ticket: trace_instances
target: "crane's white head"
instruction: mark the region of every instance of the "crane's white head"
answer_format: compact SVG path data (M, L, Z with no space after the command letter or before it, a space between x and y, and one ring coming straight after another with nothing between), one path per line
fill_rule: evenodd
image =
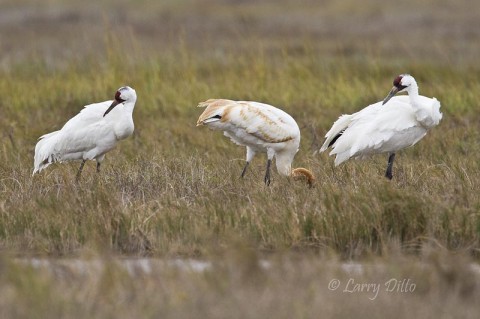
M387 103L396 93L401 92L416 84L415 80L411 75L407 74L401 74L396 77L393 82L393 87L390 92L384 100L382 104L383 105Z
M125 103L128 102L135 102L137 98L136 91L130 87L129 86L125 86L120 88L116 91L114 99L112 103L108 109L106 111L103 116L105 117L113 108L119 104Z

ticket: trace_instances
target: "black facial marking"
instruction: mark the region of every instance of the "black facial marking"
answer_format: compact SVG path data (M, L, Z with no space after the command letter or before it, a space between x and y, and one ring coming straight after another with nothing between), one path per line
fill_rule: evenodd
M221 119L222 117L220 115L216 115L211 118L214 118Z

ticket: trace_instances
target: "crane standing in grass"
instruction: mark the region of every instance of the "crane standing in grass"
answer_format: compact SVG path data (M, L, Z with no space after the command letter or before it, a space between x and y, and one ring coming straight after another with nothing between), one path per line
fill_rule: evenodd
M336 166L351 158L363 157L380 153L389 153L388 163L385 175L388 179L393 179L392 169L396 151L414 145L426 135L427 131L438 124L442 118L439 101L434 98L430 98L419 95L417 83L413 77L407 74L403 74L396 77L393 82L393 87L384 101L370 105L358 112L350 115L342 115L333 125L326 135L326 139L319 152L325 151L328 147L332 147L331 155L336 155L335 164ZM395 93L406 91L409 96L400 96L394 97Z
M269 185L271 180L270 173L271 162L275 156L277 170L282 176L305 177L311 187L314 180L313 174L305 168L297 168L292 170L291 165L299 147L300 141L300 130L294 119L287 113L270 105L256 102L235 101L223 99L211 99L200 103L198 107L206 107L205 111L201 114L196 125L206 125L212 129L221 131L235 143L242 146L246 146L247 152L246 159L247 160L240 177L244 177L248 167L256 153L267 153L267 165L264 180L265 184Z
M95 159L97 163L97 172L100 172L100 166L107 152L111 150L116 146L117 142L130 136L134 130L134 125L132 115L137 97L135 90L127 86L118 89L113 100L88 105L78 114L67 122L61 130L46 134L40 137L35 149L34 164L34 169L33 174L42 170L54 162L59 162L75 160L83 160L77 174L77 181L80 177L86 160L91 160Z

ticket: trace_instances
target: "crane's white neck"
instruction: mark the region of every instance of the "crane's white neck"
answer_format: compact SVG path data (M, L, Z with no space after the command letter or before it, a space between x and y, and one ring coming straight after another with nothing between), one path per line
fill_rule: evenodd
M417 82L414 81L407 87L407 91L409 96L410 103L415 114L416 120L420 123L426 128L428 128L438 124L438 119L436 122L432 117L432 113L430 108L420 102Z
M291 164L295 155L295 153L291 154L287 152L283 152L285 153L277 153L275 157L275 160L278 173L284 176L290 176L291 172Z
M132 115L135 105L136 100L132 101L127 101L123 103L122 109L122 113L126 115Z
M415 108L419 108L418 99L419 95L419 91L417 83L414 81L406 88L410 101L411 105Z

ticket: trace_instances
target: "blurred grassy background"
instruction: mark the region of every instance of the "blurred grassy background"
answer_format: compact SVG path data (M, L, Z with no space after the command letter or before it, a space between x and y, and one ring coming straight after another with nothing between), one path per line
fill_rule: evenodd
M478 258L480 228L478 114L480 31L479 4L461 0L383 2L379 1L241 1L237 0L179 1L5 1L0 2L0 249L3 255L73 257L123 255L169 257L225 258L227 263L247 264L252 252L261 256L279 255L300 268L317 257L323 260L380 258L385 263L398 254L426 261L424 250L449 250L465 265ZM313 155L327 130L340 114L353 112L385 97L396 74L409 73L416 77L422 94L440 99L445 119L416 146L398 154L392 183L383 178L387 156L378 156L366 161L352 161L335 169L327 154ZM239 179L246 152L216 132L194 126L201 110L196 108L197 102L216 97L262 101L282 108L296 119L302 131L302 145L293 165L308 167L317 175L317 186L312 190L274 174L271 187L263 186L264 157L258 156L244 180ZM139 97L134 114L135 134L107 155L102 175L96 175L93 163L87 164L81 184L72 183L79 163L54 165L32 179L33 151L38 136L59 128L86 104L111 99L116 89L126 84L135 88ZM453 304L464 297L454 289L458 283L447 276L442 294L429 283L428 298L439 300L447 294ZM288 269L267 275L268 287L284 275L296 282L295 267L278 264ZM285 307L293 311L326 294L324 284L316 298L303 295ZM43 281L42 274L34 273L30 278L36 287L59 289L66 283ZM21 295L23 279L6 275L0 281ZM227 285L207 296L234 291L251 292L250 287ZM25 271L6 261L0 267L16 273ZM466 301L464 316L475 314L475 303ZM218 273L223 281L242 273L241 267L231 273ZM477 281L466 295L477 296L480 288ZM327 279L319 270L307 280ZM211 287L201 279L195 282L207 292ZM96 282L81 289L102 291ZM249 298L239 298L238 306L251 303ZM332 299L333 304L343 303L344 296ZM298 312L298 316L311 317L312 313ZM12 307L9 316L21 316ZM411 313L422 313L419 304ZM185 312L197 310L192 303ZM85 300L72 292L67 296ZM154 298L145 302L149 305L159 300ZM324 313L335 313L334 306ZM55 306L53 299L44 303ZM299 287L290 290L294 296Z

